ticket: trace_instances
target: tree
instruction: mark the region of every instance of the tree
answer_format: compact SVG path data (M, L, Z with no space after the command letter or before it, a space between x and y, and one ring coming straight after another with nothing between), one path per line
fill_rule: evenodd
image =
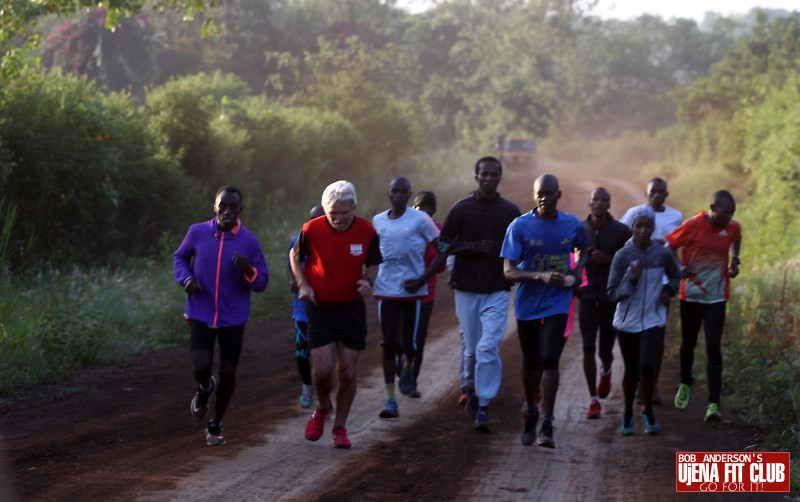
M122 17L128 17L141 11L145 4L144 0L104 0L100 2L89 0L0 0L0 74L10 75L27 66L26 52L39 44L40 38L34 30L38 18L49 13L69 16L78 12L102 7L106 9L105 27L110 28L118 26ZM155 9L176 8L185 13L185 17L189 18L206 13L209 7L216 6L219 0L155 0L153 5ZM203 26L204 33L214 33L217 24L215 19L205 19Z
M369 151L368 164L391 170L401 159L416 152L419 144L419 133L417 119L409 103L401 101L386 90L394 75L392 61L396 59L394 46L389 46L382 51L372 49L356 37L349 38L342 43L319 38L320 52L315 54L306 53L302 60L286 54L272 55L293 69L293 73L299 77L302 90L288 99L288 103L297 106L309 106L322 110L333 111L346 119L363 138Z
M112 31L105 27L106 10L101 8L90 12L76 21L68 20L47 37L44 47L42 61L47 68L57 67L76 75L85 75L106 89L112 91L131 90L134 95L143 96L144 87L161 78L162 70L159 60L159 55L162 51L162 45L149 23L148 17L143 14L136 14L120 20L120 24Z

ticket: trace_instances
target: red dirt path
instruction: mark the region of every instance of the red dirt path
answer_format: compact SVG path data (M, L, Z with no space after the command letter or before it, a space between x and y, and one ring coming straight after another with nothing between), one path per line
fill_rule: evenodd
M621 358L616 355L613 393L604 402L604 416L598 420L585 420L588 395L581 367L580 335L576 332L569 341L561 365L561 382L556 411L556 450L519 445L521 386L517 378L520 366L515 327L511 322L501 351L504 364L503 386L490 407L492 434L484 435L474 432L456 401L458 394L454 361L459 350L451 295L443 274L429 336L439 352L427 352L421 380L422 401L400 397L401 418L391 422L377 420L381 399L379 328L372 317L367 349L360 357L358 404L352 415L354 450L339 452L319 443L304 442L301 436L309 412L297 406L300 384L295 365L291 320L282 319L253 322L248 326L235 395L225 421L228 446L211 448L204 445L203 425L191 418L187 410L194 386L188 347L180 347L85 371L63 385L38 388L27 400L1 410L0 423L6 470L0 498L5 501L208 500L540 500L726 500L736 495L679 495L674 492L675 451L741 451L752 442L753 432L728 412L722 425L712 428L701 422L704 398L696 388L690 408L680 413L669 404L677 384L677 360L666 359L660 385L667 403L655 410L663 432L656 437L647 437L638 430L635 436L623 439L618 432L621 409ZM544 164L559 175L565 196L559 207L585 217L589 189L601 183L611 190L615 215L637 201L640 188L623 182L588 178L568 168ZM533 175L507 172L500 190L526 211ZM747 494L736 500L784 500L782 494ZM221 488L228 471L241 476L236 483ZM278 439L296 441L288 447L276 446Z

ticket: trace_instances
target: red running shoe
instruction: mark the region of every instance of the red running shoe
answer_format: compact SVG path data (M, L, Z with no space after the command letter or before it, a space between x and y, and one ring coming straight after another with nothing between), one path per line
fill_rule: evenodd
M606 398L609 394L611 389L611 374L603 375L601 372L600 379L597 389L597 393L598 397L602 398Z
M601 405L598 400L592 399L589 409L586 415L587 419L593 419L600 418L601 412Z
M458 406L465 406L467 402L468 396L466 393L462 393L464 394L461 394L458 400Z
M335 427L332 432L333 438L333 442L332 446L335 448L345 449L349 449L353 446L351 442L348 438L346 429L343 427Z
M324 424L331 410L322 410L317 407L306 425L305 434L305 438L312 441L316 441L319 440L323 433L324 429Z

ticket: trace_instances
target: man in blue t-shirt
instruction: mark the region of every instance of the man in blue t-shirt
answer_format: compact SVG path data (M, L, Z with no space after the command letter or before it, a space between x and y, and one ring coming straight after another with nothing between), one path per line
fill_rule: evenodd
M299 299L297 282L291 270L291 264L287 254L287 274L289 281L290 291L294 294L293 313L296 352L295 354L298 370L303 384L302 391L299 401L301 407L309 408L314 404L313 393L313 388L307 336L307 327L308 319L305 307L305 302ZM309 213L309 221L325 215L324 208L319 205L312 208ZM299 236L295 235L290 239L289 251L293 248Z
M534 181L533 196L536 207L531 211L515 219L508 227L500 254L504 261L504 274L507 279L518 283L515 298L515 307L519 338L523 355L523 383L526 399L523 430L521 434L521 442L526 445L532 444L539 415L535 400L538 389L542 384L542 422L538 444L545 447L555 448L552 427L554 405L559 381L558 363L566 341L564 334L568 318L573 290L579 283L586 256L584 252L574 270L570 268L570 252L584 250L588 245L587 237L580 220L575 216L557 210L557 202L561 195L556 177L551 174L543 174Z

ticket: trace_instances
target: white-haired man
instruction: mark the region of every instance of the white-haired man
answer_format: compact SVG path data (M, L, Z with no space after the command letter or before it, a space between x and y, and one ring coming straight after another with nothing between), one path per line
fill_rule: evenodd
M331 393L335 382L339 382L336 397L337 409L333 430L333 446L337 448L351 448L351 443L347 436L345 425L356 391L356 370L359 351L364 349L367 332L366 309L363 296L373 294L373 285L381 259L378 237L372 224L367 220L355 215L357 201L355 189L351 182L340 180L328 186L323 193L321 204L327 217L307 221L290 254L291 269L297 281L299 298L307 302L308 330L307 336L312 358L312 377L317 396L317 406L305 429L305 438L314 442L322 436L325 422L332 409Z

